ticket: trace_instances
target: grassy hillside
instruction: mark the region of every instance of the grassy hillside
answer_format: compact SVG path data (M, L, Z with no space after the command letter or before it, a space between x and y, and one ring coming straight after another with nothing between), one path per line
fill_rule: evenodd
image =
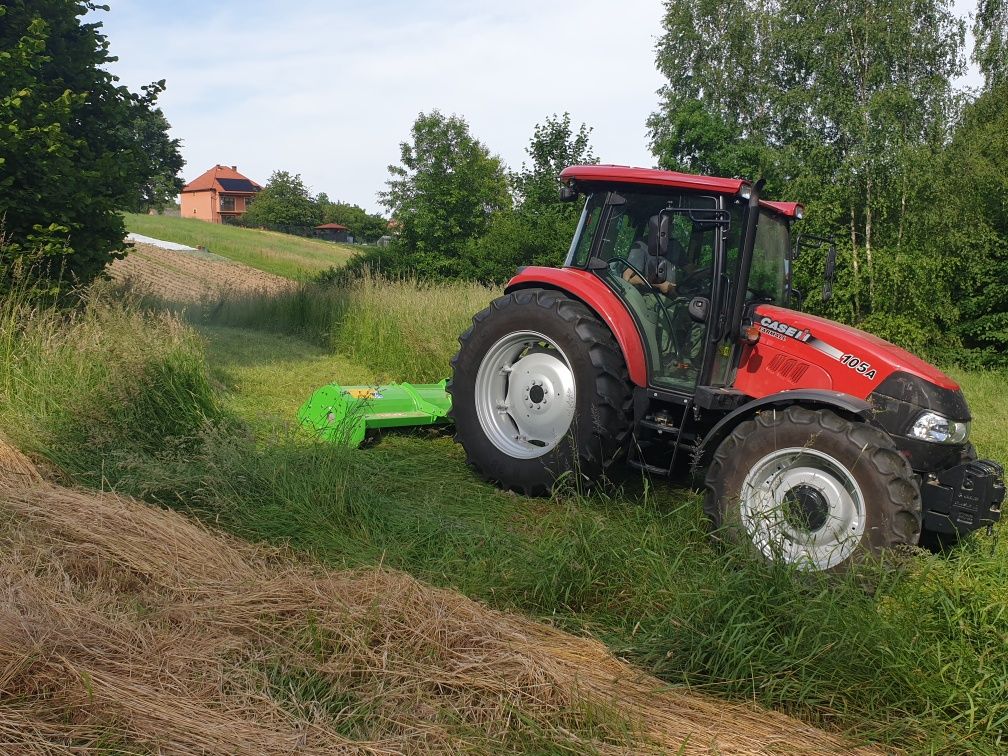
M343 263L356 253L353 246L277 233L169 216L154 216L126 213L126 224L129 231L194 247L202 246L214 253L260 270L289 278L299 279Z

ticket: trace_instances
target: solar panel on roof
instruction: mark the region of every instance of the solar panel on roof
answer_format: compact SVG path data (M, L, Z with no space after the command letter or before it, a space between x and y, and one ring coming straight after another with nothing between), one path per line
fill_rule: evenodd
M256 187L249 179L241 179L219 178L217 180L223 190L235 192L256 192Z

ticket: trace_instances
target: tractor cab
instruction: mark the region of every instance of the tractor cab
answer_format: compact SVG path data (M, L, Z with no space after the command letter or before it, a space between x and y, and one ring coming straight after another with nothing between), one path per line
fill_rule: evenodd
M585 270L599 276L627 307L644 339L650 385L692 395L699 384L721 388L732 384L740 347L736 330L729 326L737 298L742 297L743 308L759 302L786 307L793 298L790 284L791 244L790 225L803 214L801 206L793 203L761 203L746 286L740 287L745 221L753 189L747 182L712 179L709 186L697 186L695 181L674 180L679 174L661 172L667 179L664 184L611 184L613 171L624 180L643 170L604 166L582 166L567 169L561 177L570 194L581 190L588 196L564 266ZM657 172L647 171L652 182Z

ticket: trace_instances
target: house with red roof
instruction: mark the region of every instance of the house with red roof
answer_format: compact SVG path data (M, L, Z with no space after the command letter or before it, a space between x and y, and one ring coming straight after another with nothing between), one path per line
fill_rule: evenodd
M181 217L194 218L220 224L239 217L247 210L257 193L262 189L261 185L238 172L236 166L216 165L186 185L181 192Z

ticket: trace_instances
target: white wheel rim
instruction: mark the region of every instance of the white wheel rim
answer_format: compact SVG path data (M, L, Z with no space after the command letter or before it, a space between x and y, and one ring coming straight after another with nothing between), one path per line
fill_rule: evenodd
M530 331L519 331L501 338L487 352L480 363L475 382L475 405L479 422L485 435L496 448L512 458L532 459L542 456L554 448L570 430L576 406L576 392L574 378L569 361L556 343L541 333Z
M793 447L774 451L755 463L744 480L740 494L740 512L742 523L753 543L767 559L784 561L805 570L826 570L847 560L857 548L865 532L866 514L864 499L860 487L848 469L829 455L814 449Z

